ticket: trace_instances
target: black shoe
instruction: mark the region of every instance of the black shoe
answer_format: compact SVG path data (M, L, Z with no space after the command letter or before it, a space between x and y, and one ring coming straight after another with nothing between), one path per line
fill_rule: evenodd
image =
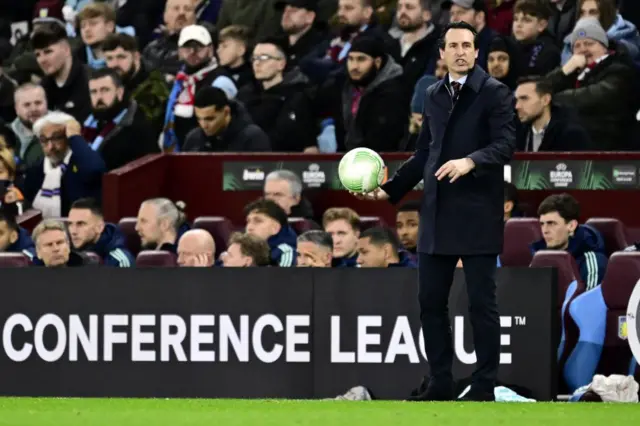
M482 389L476 388L472 386L468 393L463 396L463 397L459 399L460 401L475 402L495 402L495 395L493 391L487 391Z
M437 385L430 383L427 387L423 392L411 395L406 401L451 401L455 400L454 393L454 388L453 383L443 384L439 384Z

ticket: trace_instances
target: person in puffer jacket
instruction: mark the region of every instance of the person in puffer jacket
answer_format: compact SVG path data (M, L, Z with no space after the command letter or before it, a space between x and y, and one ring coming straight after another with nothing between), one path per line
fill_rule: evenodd
M274 201L261 198L247 205L243 211L246 217L246 232L267 241L271 252L271 262L272 266L286 267L295 267L297 263L297 236L294 230L289 226L286 212Z
M567 250L574 258L578 266L581 279L589 290L601 284L606 270L608 260L606 255L603 238L597 230L587 225L579 225L578 220L580 212L580 207L576 199L567 193L550 195L538 206L538 215L540 220L543 239L533 243L531 247L532 254L542 250Z
M97 202L89 197L74 202L69 212L68 223L69 233L74 250L81 252L92 252L98 254L103 260L103 265L123 268L135 266L135 259L131 252L126 248L125 237L121 234L116 225L104 222L103 214Z

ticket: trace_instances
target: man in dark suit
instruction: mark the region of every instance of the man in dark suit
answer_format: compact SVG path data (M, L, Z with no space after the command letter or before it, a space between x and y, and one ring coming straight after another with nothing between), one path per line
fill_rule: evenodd
M421 400L451 400L455 398L452 373L453 349L448 311L448 300L456 265L459 259L463 260L477 360L470 390L463 399L474 401L492 401L499 362L500 328L496 297L496 257L503 249L503 167L512 157L515 147L515 133L512 95L509 88L491 77L475 63L478 55L476 30L467 23L453 22L445 27L440 45L440 54L448 67L448 76L427 89L422 130L414 154L386 184L359 198L377 200L386 199L395 204L423 178L424 185L418 246L419 272L419 298L425 345L431 375L427 389L414 399Z

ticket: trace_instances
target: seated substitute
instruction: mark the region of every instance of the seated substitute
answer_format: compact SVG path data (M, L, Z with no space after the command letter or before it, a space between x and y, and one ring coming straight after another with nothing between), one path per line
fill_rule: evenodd
M333 247L333 241L331 236L328 232L317 230L312 230L304 233L297 238L297 267L319 267L328 268L332 267L333 255L332 257Z
M296 232L289 226L286 212L274 201L261 198L247 205L244 211L246 218L246 232L261 238L267 242L270 248L272 266L293 267L296 265Z
M417 268L417 264L412 259L406 251L402 250L400 242L393 230L382 227L376 227L365 230L361 235L358 242L358 257L357 262L360 267L379 268L398 267Z

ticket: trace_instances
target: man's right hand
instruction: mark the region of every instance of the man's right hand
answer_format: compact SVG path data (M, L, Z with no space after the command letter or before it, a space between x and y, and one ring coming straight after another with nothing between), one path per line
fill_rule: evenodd
M367 193L363 193L349 192L357 198L361 200L375 201L382 200L389 200L389 195L379 187L374 190Z
M566 75L570 75L576 71L584 69L587 65L587 61L585 56L580 54L574 54L567 62L562 68L563 73Z
M79 136L81 133L81 127L79 123L79 122L74 119L66 122L65 127L66 134L67 138L70 138L74 136Z

